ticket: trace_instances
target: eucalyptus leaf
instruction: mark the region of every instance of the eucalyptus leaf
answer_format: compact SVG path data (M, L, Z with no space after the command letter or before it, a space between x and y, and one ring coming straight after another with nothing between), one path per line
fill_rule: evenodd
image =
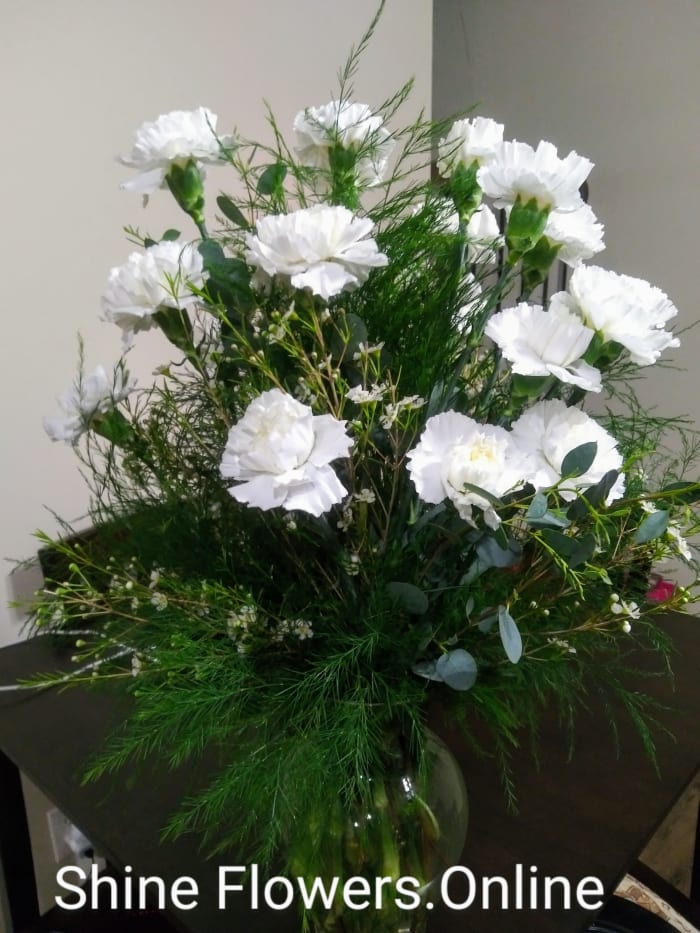
M518 542L507 538L507 548L502 548L494 536L489 535L478 543L476 549L479 562L487 567L507 568L516 565L522 556L522 547Z
M536 519L532 518L528 520L529 524L533 527L551 527L563 529L568 528L571 524L570 520L555 512L549 510L540 518Z
M521 636L516 623L508 611L504 606L499 606L498 612L499 632L506 655L511 663L517 664L521 658L523 649Z
M229 220L237 226L245 230L250 230L252 227L242 212L228 196L224 195L219 195L216 200L217 205L222 214Z
M504 504L503 501L496 497L485 489L470 483L462 483L462 489L476 494L483 498L496 508L503 508Z
M278 162L270 165L265 168L258 179L257 186L257 192L264 196L269 196L280 190L285 178L287 174L287 169L284 164Z
M412 668L413 672L418 675L427 679L439 682L443 681L442 676L436 671L437 663L434 659L430 661L421 661L414 664Z
M493 629L499 618L498 613L494 613L486 617L479 622L477 628L484 634L488 634Z
M578 520L586 516L589 512L589 506L595 509L603 503L604 503L618 478L620 472L616 470L611 470L606 472L599 482L589 488L578 498L570 505L567 511L567 516L573 520Z
M477 665L473 656L463 649L457 648L441 656L436 662L435 671L446 684L455 690L462 691L469 690L477 680Z
M635 544L643 544L651 541L661 536L666 530L669 524L670 516L668 511L664 510L659 510L648 515L638 528L633 539Z
M590 469L594 462L597 454L598 448L597 442L591 441L580 445L568 452L562 461L561 470L562 477L575 477L583 475Z
M674 499L685 504L691 504L700 500L700 482L691 482L679 481L668 485L659 491L662 493L667 494L671 493Z
M390 595L406 612L417 615L423 615L428 610L429 604L428 598L424 592L414 585L409 583L396 581L388 583L386 589Z
M525 515L525 519L528 521L540 519L547 513L548 507L548 502L547 498L543 493L539 492L534 497Z

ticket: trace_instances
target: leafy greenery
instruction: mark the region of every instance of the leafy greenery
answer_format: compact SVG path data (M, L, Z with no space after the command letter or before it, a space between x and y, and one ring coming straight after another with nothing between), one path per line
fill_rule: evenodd
M567 452L560 482L544 492L527 485L500 498L467 483L498 514L497 528L478 517L469 523L447 501L434 506L419 500L405 464L429 417L449 409L508 428L536 397L580 403L579 390L553 380L533 383L515 375L483 337L486 322L504 300L523 298L520 258L533 248L529 203L516 215L515 252L496 269L466 262L469 240L463 219L455 229L445 221L454 208L449 190L425 178L434 144L448 126L420 118L392 134L398 151L390 179L367 192L353 170L378 144L372 136L348 154L348 165L314 169L297 161L271 116L272 145L243 142L223 153L244 193L218 196L218 231L207 235L191 162L170 186L203 235L199 247L208 275L196 314L168 307L153 317L175 354L152 386L121 403L119 426L93 425L78 450L92 497L92 536L43 542L54 551L57 571L35 606L35 625L73 638L82 669L75 681L120 677L136 702L127 728L97 757L90 778L157 754L176 766L214 748L220 770L172 819L167 832L201 831L208 849L245 841L254 860L270 862L312 814L367 794L366 776L384 768L386 730L400 730L420 760L429 702L471 736L476 719L487 723L507 791L513 794L506 760L547 706L557 704L565 723L599 691L625 707L651 750L652 704L625 686L626 656L633 645L652 645L664 659L670 650L657 616L696 597L680 587L663 605L645 600L650 567L679 549L669 530L695 532L700 484L685 479L697 461L698 443L683 421L649 414L636 400L625 353L612 354L603 371L609 396L624 400L623 415L612 407L602 419L625 454L626 496L607 503L618 473L612 470L594 485L564 496L564 480L587 472L597 453L593 442ZM354 442L353 455L336 466L349 497L324 516L249 508L231 497L218 469L229 431L257 395L279 387L321 413L349 422ZM374 221L378 246L390 260L361 287L326 301L275 276L260 289L245 259L245 239L261 217L321 202L350 206ZM352 99L352 80L371 28L340 75L340 101ZM661 452L662 437L675 428L686 439L679 464ZM409 84L375 110L386 121L395 117L409 94ZM354 388L378 389L374 401L353 401ZM474 178L458 178L462 208ZM130 238L146 246L152 239L129 228Z

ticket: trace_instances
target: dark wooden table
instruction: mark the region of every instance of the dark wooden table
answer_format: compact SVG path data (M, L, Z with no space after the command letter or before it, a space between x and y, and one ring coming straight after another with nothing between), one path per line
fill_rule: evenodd
M568 740L553 715L543 717L537 765L526 747L512 759L520 807L518 814L507 809L495 762L454 744L466 776L472 809L469 833L461 863L477 877L503 875L513 887L518 864L527 877L560 875L574 884L586 876L600 878L609 894L700 766L700 620L677 616L666 622L676 644L674 690L667 679L644 680L644 688L670 707L659 718L675 737L658 732L657 744L660 774L656 773L629 721L621 718L619 756L607 717L596 706L577 720L575 753L570 761ZM175 913L175 920L193 933L293 933L299 929L296 912L252 911L245 894L230 896L226 912L217 910L217 866L245 863L245 854L233 852L209 862L199 855L193 838L160 844L158 836L167 816L192 786L195 775L184 770L172 773L154 764L82 787L79 777L85 761L126 714L126 699L113 689L72 689L0 694L0 851L16 932L36 918L31 867L23 835L25 828L17 772L20 768L92 840L98 851L119 869L131 864L134 875L157 875L167 880L186 875L197 879L200 905L195 910ZM431 931L483 933L579 933L594 916L575 905L535 911L527 909L435 910ZM0 683L56 668L59 663L51 640L42 638L0 650ZM450 889L457 900L459 884Z

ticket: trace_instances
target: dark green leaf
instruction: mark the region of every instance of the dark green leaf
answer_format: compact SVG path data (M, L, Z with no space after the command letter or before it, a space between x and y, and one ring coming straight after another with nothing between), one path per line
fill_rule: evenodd
M472 655L463 649L457 648L443 655L436 661L435 672L447 685L456 690L461 691L469 690L474 684L477 678L477 665Z
M516 623L508 611L504 606L499 606L498 612L499 632L506 655L511 663L516 664L521 658L523 649L521 636Z
M287 167L282 163L275 163L266 167L258 179L257 188L257 192L262 195L267 196L274 194L280 190L287 173Z
M168 228L163 234L160 241L175 241L180 237L181 233L180 231L173 228Z
M700 500L700 482L693 482L679 481L668 485L659 491L665 494L672 493L673 499L686 504L690 504Z
M665 510L659 510L646 517L637 530L634 537L634 544L643 544L651 541L661 536L666 530L668 526L670 518L669 512Z
M389 582L386 588L391 597L407 612L417 615L422 615L428 610L429 604L428 598L424 592L414 585L406 582Z
M561 472L562 477L575 477L583 475L590 469L594 462L597 454L598 447L597 442L593 441L582 444L568 452L562 461Z
M368 343L368 332L364 321L357 315L351 312L349 313L339 312L335 318L336 329L332 336L330 343L330 348L334 358L346 362L351 361L354 353L358 351L360 345Z
M580 498L578 498L572 503L567 512L567 516L573 520L577 520L586 516L589 512L589 506L595 509L604 503L618 478L620 472L616 470L610 470L602 477L600 481L586 490Z
M563 558L570 567L574 568L590 559L595 549L596 542L594 536L589 534L581 538L573 538L551 529L543 529L542 538L559 556Z
M496 508L503 508L504 504L502 501L487 491L480 487L469 483L462 483L462 490L476 493L487 501Z
M250 230L251 226L241 211L229 197L225 195L221 195L217 197L217 205L222 214L229 220L237 226L245 230Z

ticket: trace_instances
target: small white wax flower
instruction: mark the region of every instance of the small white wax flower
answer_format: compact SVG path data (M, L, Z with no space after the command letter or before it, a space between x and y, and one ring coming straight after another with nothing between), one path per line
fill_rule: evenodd
M439 141L438 152L438 170L443 177L449 177L459 165L470 167L475 161L480 165L486 164L494 158L503 140L503 125L489 118L475 117L474 119L455 120L446 137Z
M593 211L588 204L583 203L578 209L570 211L552 211L548 216L544 234L551 242L560 246L556 257L571 267L576 267L583 261L588 259L605 248L603 240L604 228L597 220Z
M365 104L334 100L322 106L308 108L298 113L293 126L297 141L296 149L302 164L327 171L330 167L329 156L330 148L337 145L344 149L362 152L356 166L358 181L371 186L380 183L385 174L386 168L394 143L380 116L373 114L369 106Z
M241 483L229 489L230 494L240 502L266 510L279 507L289 510L302 510L318 517L343 499L347 493L329 464L334 460L347 456L353 442L345 432L346 422L337 420L331 415L314 415L311 409L277 388L264 392L251 403L241 419L230 429L220 468L222 476Z
M387 266L388 258L380 252L374 239L369 236L374 225L369 218L356 217L344 207L318 204L310 208L301 209L285 215L268 215L257 222L256 233L246 235L246 261L270 276L282 275L289 276L292 286L299 289L310 288L313 293L327 300L343 291L357 287L366 281L372 268Z
M515 373L528 376L554 376L562 382L575 385L587 391L599 392L602 388L600 371L584 362L582 358L594 335L594 331L584 325L580 318L571 312L565 304L553 300L547 312L540 306L523 303L493 315L485 328L485 333L499 346Z
M556 146L541 140L536 150L527 144L516 141L504 142L498 150L495 158L479 168L476 179L486 195L493 199L496 207L505 208L512 206L519 197L524 203L534 198L540 207L555 210L576 210L583 204L578 190L593 167L593 163L572 151L564 159L558 158Z
M449 411L429 418L417 445L407 455L409 473L420 498L427 503L436 504L447 498L453 502L461 517L468 521L472 521L472 509L475 505L483 511L486 523L491 527L497 527L500 521L489 500L465 485L478 487L498 498L522 483L526 467L506 430L501 427L481 424L458 412Z
M630 359L639 366L654 364L665 349L680 346L679 340L663 328L667 321L677 314L677 309L662 290L641 279L615 273L596 266L582 266L573 271L569 285L569 292L577 310L586 324L601 333L605 340L618 343L629 351Z
M164 186L165 177L172 163L184 165L189 159L194 159L201 168L203 163L213 163L222 161L222 148L233 146L233 138L229 136L221 137L216 133L217 115L206 108L200 107L192 111L175 111L159 116L154 122L146 122L136 131L131 156L119 158L123 164L137 169L139 173L135 178L122 184L123 189L149 194Z
M374 384L368 388L365 388L361 385L353 386L346 394L346 398L357 404L367 404L380 401L382 400L387 390L385 385Z
M687 561L693 561L693 553L686 539L683 535L680 528L677 524L672 522L669 525L666 531L667 536L673 541L673 544L679 555Z
M527 480L538 489L548 489L560 482L563 459L570 451L586 443L593 442L597 444L596 456L590 468L582 475L565 480L558 488L559 493L566 501L576 498L576 491L585 489L599 482L608 471L621 469L623 461L615 440L602 426L580 409L567 406L562 400L546 400L538 402L525 411L512 426L511 433L513 441L529 459L531 471ZM624 477L621 473L607 497L608 504L624 494Z
M47 417L43 419L44 429L53 441L61 440L75 445L82 434L88 430L91 422L96 416L107 413L123 400L134 390L136 383L123 366L118 365L110 378L102 366L98 366L91 374L81 377L73 388L58 398L58 403L65 415L58 417Z
M133 334L139 331L148 330L153 324L152 314L165 308L187 309L192 307L199 301L191 288L202 289L204 282L203 260L195 245L176 241L162 241L141 252L136 251L130 254L126 262L110 271L107 289L102 297L103 319L119 326L124 333L125 342L129 343Z

